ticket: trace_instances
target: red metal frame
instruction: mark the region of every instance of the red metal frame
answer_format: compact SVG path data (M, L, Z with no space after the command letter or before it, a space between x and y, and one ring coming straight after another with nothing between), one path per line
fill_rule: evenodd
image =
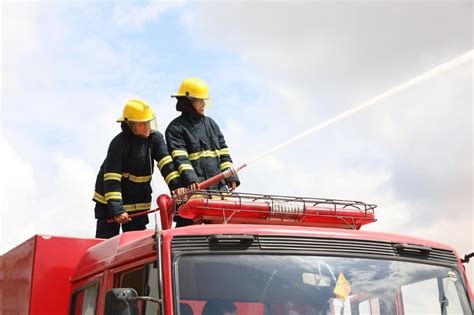
M303 213L289 213L285 212L273 213L270 205L266 203L240 203L239 201L223 200L195 199L189 201L179 208L179 213L182 217L194 220L195 222L218 223L264 224L271 225L293 225L353 229L359 229L363 225L374 222L375 218L373 213L360 210L330 209L312 206L306 206Z
M275 196L239 193L239 194L224 195L220 192L202 191L197 191L187 197L187 202L179 207L179 216L190 219L197 223L226 223L280 225L291 225L351 229L360 229L362 225L375 222L374 208L377 206L354 201ZM166 207L174 204L162 196L158 197L158 202L163 204L160 209L162 215L163 229L169 229L173 211Z
M160 211L160 218L163 231L164 230L166 230L171 229L174 209L174 200L169 197L169 196L165 194L161 194L157 199L157 204Z

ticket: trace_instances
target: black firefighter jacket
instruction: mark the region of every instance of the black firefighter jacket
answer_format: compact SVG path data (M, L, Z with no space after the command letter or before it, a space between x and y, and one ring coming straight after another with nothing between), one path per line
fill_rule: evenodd
M157 131L151 133L149 137L145 139L132 133L126 124L122 122L122 131L111 142L105 159L97 176L93 200L98 204L106 205L106 207L96 206L95 214L96 218L107 218L125 212L145 211L150 209L152 188L150 184L154 167L153 160L158 161L158 167L165 181L171 190L181 187L180 175L175 169L173 161L169 154L162 134Z
M187 185L193 182L201 182L233 166L229 151L224 138L217 124L211 118L199 115L196 111L184 112L170 123L165 132L166 142L180 174L183 184ZM207 189L226 191L226 183L222 181L216 185L211 186ZM238 186L240 183L237 176L228 177L226 182L236 181Z

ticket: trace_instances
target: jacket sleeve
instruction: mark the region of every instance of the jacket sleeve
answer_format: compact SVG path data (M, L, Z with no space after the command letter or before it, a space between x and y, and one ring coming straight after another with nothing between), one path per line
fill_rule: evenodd
M223 171L234 166L231 158L230 153L228 146L227 146L223 135L218 125L212 119L211 122L213 126L213 128L217 135L219 144L220 166L221 171ZM238 187L240 185L240 181L238 176L237 175L226 178L226 182L228 183L232 181L236 182Z
M104 190L104 196L108 205L109 215L113 217L124 212L123 206L121 186L122 172L122 163L124 154L124 148L119 138L114 138L110 144L104 164L104 176L103 180Z
M199 182L198 177L188 157L188 153L185 141L184 141L182 132L178 126L169 125L165 133L166 140L169 151L171 154L182 180L183 184L187 185L193 182Z
M152 155L154 160L157 161L157 165L166 183L171 191L183 186L178 171L176 171L175 166L171 157L168 152L168 150L162 134L158 132L155 132Z

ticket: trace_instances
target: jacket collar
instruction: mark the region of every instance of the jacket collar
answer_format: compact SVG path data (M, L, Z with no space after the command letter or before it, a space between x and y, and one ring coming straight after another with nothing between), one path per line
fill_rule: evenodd
M182 116L189 120L193 123L196 123L204 120L205 116L199 114L194 110L188 112L184 112L183 111Z

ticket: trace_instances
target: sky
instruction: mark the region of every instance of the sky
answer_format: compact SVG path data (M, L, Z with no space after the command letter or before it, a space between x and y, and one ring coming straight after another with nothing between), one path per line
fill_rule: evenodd
M146 101L155 111L160 132L177 114L172 95L185 77L198 77L209 83L212 105L206 113L220 124L236 166L250 161L264 151L381 93L473 49L473 1L280 1L276 2L220 1L135 2L89 1L7 1L1 3L1 87L0 136L2 166L0 255L35 234L93 237L95 230L92 198L96 176L110 141L121 130L116 122L127 100L136 98ZM240 172L241 185L238 190L244 192L358 200L377 204L377 221L364 229L414 236L452 245L461 256L474 251L473 168L473 59L407 89L248 166ZM161 177L153 178L154 196L168 192ZM468 266L469 280L474 283L473 266Z

